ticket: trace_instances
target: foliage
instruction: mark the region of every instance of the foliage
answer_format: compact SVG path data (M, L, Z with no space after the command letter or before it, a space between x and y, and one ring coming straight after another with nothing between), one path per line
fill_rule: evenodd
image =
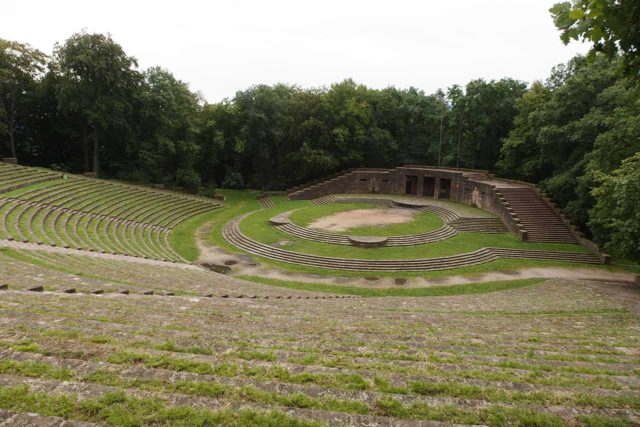
M556 67L546 83L536 82L518 102L520 111L514 120L514 128L505 139L501 151L501 157L497 165L500 173L509 177L536 182L556 201L560 204L571 219L583 227L588 223L588 210L595 204L592 192L594 171L609 173L619 166L623 160L640 150L640 124L637 119L640 115L640 85L635 81L619 77L617 64L601 56L590 62L581 57L575 58L565 65Z
M0 38L0 135L6 135L8 148L12 157L16 157L17 153L15 140L16 134L24 124L25 116L33 112L35 94L38 76L43 73L47 57L41 52L25 44L5 40Z
M197 193L201 185L200 177L195 170L191 169L178 169L176 173L176 180L177 184L192 193Z
M254 86L238 92L233 99L208 105L183 82L161 67L138 70L136 62L108 35L80 32L56 47L46 75L34 80L36 103L29 109L34 119L21 126L32 138L19 136L16 145L21 161L40 166L58 165L71 172L99 170L102 176L141 182L162 183L169 187L183 186L196 193L199 186L241 188L246 186L266 190L283 189L351 167L390 167L405 163L417 163L492 168L498 156L500 141L507 133L516 111L516 102L526 85L508 78L497 81L474 80L464 88L427 94L415 88L374 90L348 79L325 88L307 89L285 84Z
M640 77L640 32L638 26L640 19L640 3L634 0L573 0L572 4L567 1L555 4L550 10L556 26L561 32L561 39L566 45L571 40L580 40L594 43L590 54L593 58L596 52L601 52L614 59L619 53L623 54L625 66L629 75Z
M231 172L225 179L223 183L223 187L229 189L244 189L245 187L244 180L242 176L239 172Z
M597 202L591 210L589 224L597 241L603 245L605 249L618 256L640 260L640 151L624 161L621 166L610 174L596 173L597 186L591 191Z
M122 48L107 35L82 33L73 34L63 45L56 45L52 67L56 70L59 76L58 99L60 107L64 112L79 116L82 123L81 139L83 143L85 159L85 170L89 171L89 146L85 140L90 132L93 143L93 172L98 174L101 145L105 144L105 134L110 130L128 131L128 118L132 114L131 96L139 80L139 74L133 68L137 65L135 59L126 55Z

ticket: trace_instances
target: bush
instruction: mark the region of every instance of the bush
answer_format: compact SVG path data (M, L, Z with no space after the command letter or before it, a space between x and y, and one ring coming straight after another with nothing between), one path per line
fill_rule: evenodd
M589 225L597 242L603 245L604 249L615 255L640 261L640 152L623 161L621 166L610 175L599 173L595 175L598 185L591 191L596 200L596 204L590 211Z
M178 169L176 173L176 180L178 185L182 187L187 191L191 193L197 193L201 185L201 180L199 175L192 169Z
M244 180L242 176L239 172L231 172L227 174L223 183L223 188L232 189L244 189L245 185Z
M206 197L211 197L215 196L216 192L216 188L214 183L210 182L204 186L200 187L198 191L198 195Z

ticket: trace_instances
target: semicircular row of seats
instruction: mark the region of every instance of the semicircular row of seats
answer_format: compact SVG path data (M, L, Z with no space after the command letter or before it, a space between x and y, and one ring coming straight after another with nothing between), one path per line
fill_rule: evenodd
M22 167L17 165L9 164L0 162L0 193L4 193L26 187L57 179L61 177L61 173L49 170Z
M248 215L244 214L227 223L221 232L226 241L248 253L272 260L307 266L340 270L363 271L432 271L471 266L485 263L497 260L501 258L559 261L594 264L601 263L599 257L593 254L573 252L500 248L486 247L470 252L447 256L417 259L351 259L327 256L323 256L291 251L254 240L244 235L240 229L240 222Z
M185 261L171 247L168 240L171 230L184 220L219 207L219 201L161 190L84 177L59 175L53 180L23 187L0 196L0 238L109 253L113 253L171 261ZM13 167L15 173L25 174L24 170L36 170L31 168Z

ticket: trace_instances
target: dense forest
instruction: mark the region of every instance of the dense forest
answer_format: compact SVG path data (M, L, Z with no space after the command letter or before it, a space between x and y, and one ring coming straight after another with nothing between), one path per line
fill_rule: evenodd
M494 170L500 176L535 182L564 207L569 217L590 232L608 251L640 259L640 81L638 77L637 40L630 40L627 53L621 40L638 35L622 33L614 50L602 37L616 38L615 28L601 34L595 32L599 21L591 16L592 28L581 27L580 13L592 15L587 1L558 4L551 11L564 40L588 37L595 45L588 57L576 57L555 67L546 80L529 83L507 78L495 81L476 80L428 94L416 88L371 89L349 79L323 88L302 88L286 84L259 85L237 92L234 98L210 104L161 66L144 70L108 35L82 32L73 35L48 55L17 41L0 40L0 156L18 158L20 163L74 172L93 172L101 176L146 183L158 183L208 195L217 187L236 188L282 189L350 167L391 167L409 163Z

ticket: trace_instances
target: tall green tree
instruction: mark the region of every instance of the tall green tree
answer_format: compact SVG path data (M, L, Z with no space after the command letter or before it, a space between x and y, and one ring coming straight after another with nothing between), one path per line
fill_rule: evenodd
M608 58L612 59L621 54L628 75L640 77L640 3L636 0L575 0L571 2L567 1L555 4L550 10L556 27L561 31L561 39L566 45L571 40L581 40L594 44L589 57L594 57L596 53L604 53Z
M563 207L570 218L580 225L586 225L588 221L588 211L595 202L592 193L594 172L611 173L626 158L640 150L640 126L637 119L640 115L640 85L635 81L619 77L617 65L601 55L591 62L582 57L573 58L566 66L556 68L547 83L536 82L519 102L520 111L514 122L514 128L504 142L498 167L500 173L505 176L537 182Z
M199 97L190 91L187 84L177 79L167 70L157 67L153 67L143 72L144 82L140 91L139 119L137 148L130 155L138 156L140 172L145 178L156 182L171 177L170 181L178 181L179 184L193 188L196 174L195 168L200 149L197 139L201 126L197 120L201 109Z
M98 174L99 168L101 147L109 142L106 138L108 131L118 127L128 127L132 109L131 101L142 76L136 71L137 63L135 59L127 55L122 48L107 35L81 32L73 35L62 45L56 45L54 53L56 71L60 74L59 103L63 112L79 114L83 121L81 135L86 171L90 171L90 145L87 136L91 136L93 159L93 172Z
M6 136L6 144L11 157L17 157L16 132L20 124L31 111L38 80L42 75L46 65L47 57L41 52L28 45L13 41L4 40L0 38L0 132Z
M608 251L619 256L633 259L640 260L640 211L638 207L640 203L640 152L623 161L621 166L610 174L596 173L597 186L591 191L597 202L590 212L589 224L596 240Z
M498 81L473 80L466 85L463 97L456 93L456 103L453 108L457 111L464 110L462 117L461 148L461 163L466 167L493 170L499 157L502 141L512 128L514 118L518 112L517 100L522 96L526 88L526 83L506 78Z

